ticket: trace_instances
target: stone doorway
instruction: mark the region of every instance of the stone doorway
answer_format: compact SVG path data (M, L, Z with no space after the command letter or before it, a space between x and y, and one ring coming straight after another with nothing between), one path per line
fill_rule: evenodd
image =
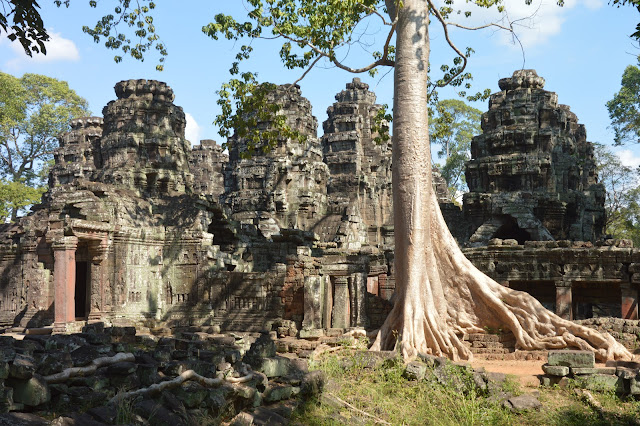
M583 319L603 317L613 317L620 318L622 307L621 287L619 282L585 282L579 281L572 284L573 319L579 320Z
M75 302L75 320L86 320L88 316L89 306L89 297L90 293L89 289L90 279L89 262L85 261L77 261L76 264L75 290L74 294Z

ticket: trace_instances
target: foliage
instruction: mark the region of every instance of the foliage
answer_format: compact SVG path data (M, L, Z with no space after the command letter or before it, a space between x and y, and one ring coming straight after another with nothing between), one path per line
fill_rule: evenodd
M5 204L13 207L12 218L16 217L17 209L29 205L35 193L20 187L29 187L34 191L40 191L46 177L46 168L52 157L53 150L58 147L57 137L61 133L70 129L69 120L89 114L88 106L86 101L69 88L67 83L46 76L34 74L25 74L20 79L0 72L0 176L8 183L14 183L8 193L12 194L10 199L3 199ZM15 198L20 194L26 197L21 201Z
M45 192L46 188L41 186L36 188L26 185L21 182L12 182L4 180L0 180L0 223L4 223L9 218L10 218L13 212L18 212L31 205L39 202L43 193Z
M629 141L640 142L640 69L638 66L630 65L624 71L622 78L620 91L606 104L615 134L614 140L615 144L619 145Z
M336 396L363 411L391 424L421 425L426 424L452 425L465 424L510 424L514 422L514 417L495 400L487 399L474 392L460 392L453 387L440 385L431 370L427 370L427 378L421 381L409 380L405 377L405 366L401 358L390 359L383 362L369 352L357 351L325 356L311 367L325 372L330 383L321 401L304 406L296 413L297 419L306 424L354 424L373 420L345 407L340 408L333 402ZM466 383L470 377L464 370L451 365L451 373L460 375L460 379Z
M539 399L543 404L541 409L514 414L503 408L498 395L518 395L532 390L522 388L516 377L511 376L497 389L486 396L471 392L457 392L453 387L440 384L435 378L431 369L427 369L427 377L421 381L407 380L404 375L405 367L401 359L397 358L382 362L373 355L360 351L353 352L345 351L324 356L314 363L310 364L310 368L324 371L328 379L324 394L320 400L307 403L296 410L293 420L306 425L377 424L372 418L363 416L351 409L336 403L334 395L363 411L391 424L418 425L483 425L488 424L511 425L576 425L637 424L637 417L640 412L640 401L617 396L611 392L591 392L602 407L602 412L597 412L576 394L572 388L542 387L537 389ZM446 368L459 374L463 380L468 380L465 370L456 364Z
M464 174L465 164L470 158L471 138L481 133L480 121L482 112L470 106L463 101L454 99L438 101L430 113L429 131L431 143L439 144L441 148L437 155L444 157L445 161L443 165L437 165L448 184L452 198L459 192L464 192L468 190Z
M93 27L83 26L83 31L92 37L96 43L104 39L105 47L122 52L138 60L144 60L144 55L153 47L160 53L159 63L155 68L161 71L167 51L156 32L151 12L156 6L152 0L118 0L113 8L113 13L106 13ZM46 43L50 38L47 29L39 10L39 5L36 0L0 0L0 35L5 32L9 40L20 42L26 54L30 56L34 53L46 54ZM69 6L71 0L53 0L58 7L64 5ZM98 8L98 0L89 0L89 7ZM113 59L117 62L122 61L122 56L116 55ZM127 33L126 29L130 29L132 34ZM124 27L126 32L118 31Z
M632 239L635 247L640 247L640 167L637 171L621 164L618 156L613 153L605 146L601 144L596 144L596 158L598 175L606 190L605 206L607 219L606 218L605 232L615 238Z
M349 72L375 74L380 67L393 66L395 59L395 47L391 44L397 23L395 11L397 2L376 0L355 0L351 1L329 0L320 2L309 0L248 0L248 13L246 21L240 21L230 15L218 14L211 23L203 27L203 32L215 40L222 38L235 41L249 40L247 44L241 45L235 60L230 69L232 80L224 85L219 92L222 112L216 119L222 137L228 137L234 131L248 142L249 154L258 148L274 147L278 133L288 138L301 140L300 135L290 128L284 119L279 116L279 107L267 107L257 101L265 99L265 90L275 88L258 82L257 73L240 71L241 62L248 60L252 53L251 40L263 38L281 40L280 58L286 69L304 69L300 77L293 85L302 79L321 61ZM381 49L371 53L371 62L363 67L347 63L349 49L361 43L361 28L368 25L381 27L385 37ZM467 97L466 90L470 88L471 75L463 72L467 58L473 51L468 48L465 53L458 52L452 66L442 66L443 77L434 80L433 88L447 85L460 86L464 88L459 95ZM386 108L378 112L373 127L377 142L388 140L388 127L391 117ZM252 125L257 117L274 124L268 131ZM475 1L490 6L501 1ZM482 98L487 96L486 91L469 97ZM454 10L449 5L444 9L446 16Z
M610 4L611 4L617 7L628 5L634 7L640 12L640 0L610 0ZM636 25L636 30L635 32L631 34L631 37L637 39L635 40L640 40L640 23Z
M16 41L20 42L26 54L31 57L33 53L39 53L46 54L46 48L44 43L49 40L49 36L46 30L42 19L38 10L39 6L36 0L0 0L0 37L4 31L10 41Z

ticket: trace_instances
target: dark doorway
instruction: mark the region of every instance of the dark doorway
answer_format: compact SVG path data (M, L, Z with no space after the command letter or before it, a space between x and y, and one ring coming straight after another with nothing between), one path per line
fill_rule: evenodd
M520 228L515 220L511 217L506 217L504 221L502 226L496 231L492 238L507 239L513 239L517 240L518 244L521 245L525 242L532 240L531 235L527 231Z
M619 282L574 282L572 286L573 318L578 320L591 318L608 317L621 318L621 291Z
M89 279L88 268L88 262L84 261L77 261L76 264L75 298L75 317L85 319L88 315L87 310L88 302L87 304L88 286Z
M556 309L556 289L554 281L510 281L509 287L515 290L527 292L538 300L544 307L554 313Z

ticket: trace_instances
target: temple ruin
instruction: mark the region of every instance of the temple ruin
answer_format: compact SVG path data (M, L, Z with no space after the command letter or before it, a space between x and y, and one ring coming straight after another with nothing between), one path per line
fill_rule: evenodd
M374 93L356 77L336 97L320 138L310 104L297 86L279 86L269 100L280 105L289 125L307 136L305 143L282 139L272 151L243 158L246 141L235 135L228 140L228 154L211 139L191 147L184 135L186 121L183 109L173 103L174 93L165 83L143 80L122 81L115 86L117 98L105 107L102 116L72 120L71 131L61 136L47 192L29 215L0 229L0 327L34 327L53 325L55 331L72 331L93 320L119 325L216 325L229 330L277 329L282 335L319 336L327 330L379 326L390 308L394 289L391 143L376 144L371 122L379 107ZM586 131L568 107L557 104L557 94L543 90L544 80L528 69L500 81L501 91L491 96L489 111L482 116L483 133L474 138L466 176L470 187L461 210L446 197L446 183L433 171L445 218L470 259L490 276L510 287L530 292L552 310L568 319L611 316L637 320L638 287L640 283L640 252L626 241L602 240L604 189L597 181L592 146L586 139Z

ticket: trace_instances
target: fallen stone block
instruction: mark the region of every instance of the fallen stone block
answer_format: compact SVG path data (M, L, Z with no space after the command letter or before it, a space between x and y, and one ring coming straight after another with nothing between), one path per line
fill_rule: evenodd
M51 400L51 394L47 383L42 376L36 374L27 380L9 380L7 384L13 388L13 401L19 403L29 406L34 407L47 402Z
M625 380L619 377L614 375L592 374L593 375L576 376L576 382L579 387L589 390L602 391L613 391L617 393L625 393Z
M593 352L588 351L566 350L554 350L548 352L548 365L553 366L559 366L593 368L595 367L595 356Z
M573 367L570 369L572 374L577 375L599 374L610 375L616 375L616 367L603 367L587 368Z
M553 365L545 364L542 366L542 370L548 375L561 377L568 376L570 372L570 368L568 366L558 365Z

